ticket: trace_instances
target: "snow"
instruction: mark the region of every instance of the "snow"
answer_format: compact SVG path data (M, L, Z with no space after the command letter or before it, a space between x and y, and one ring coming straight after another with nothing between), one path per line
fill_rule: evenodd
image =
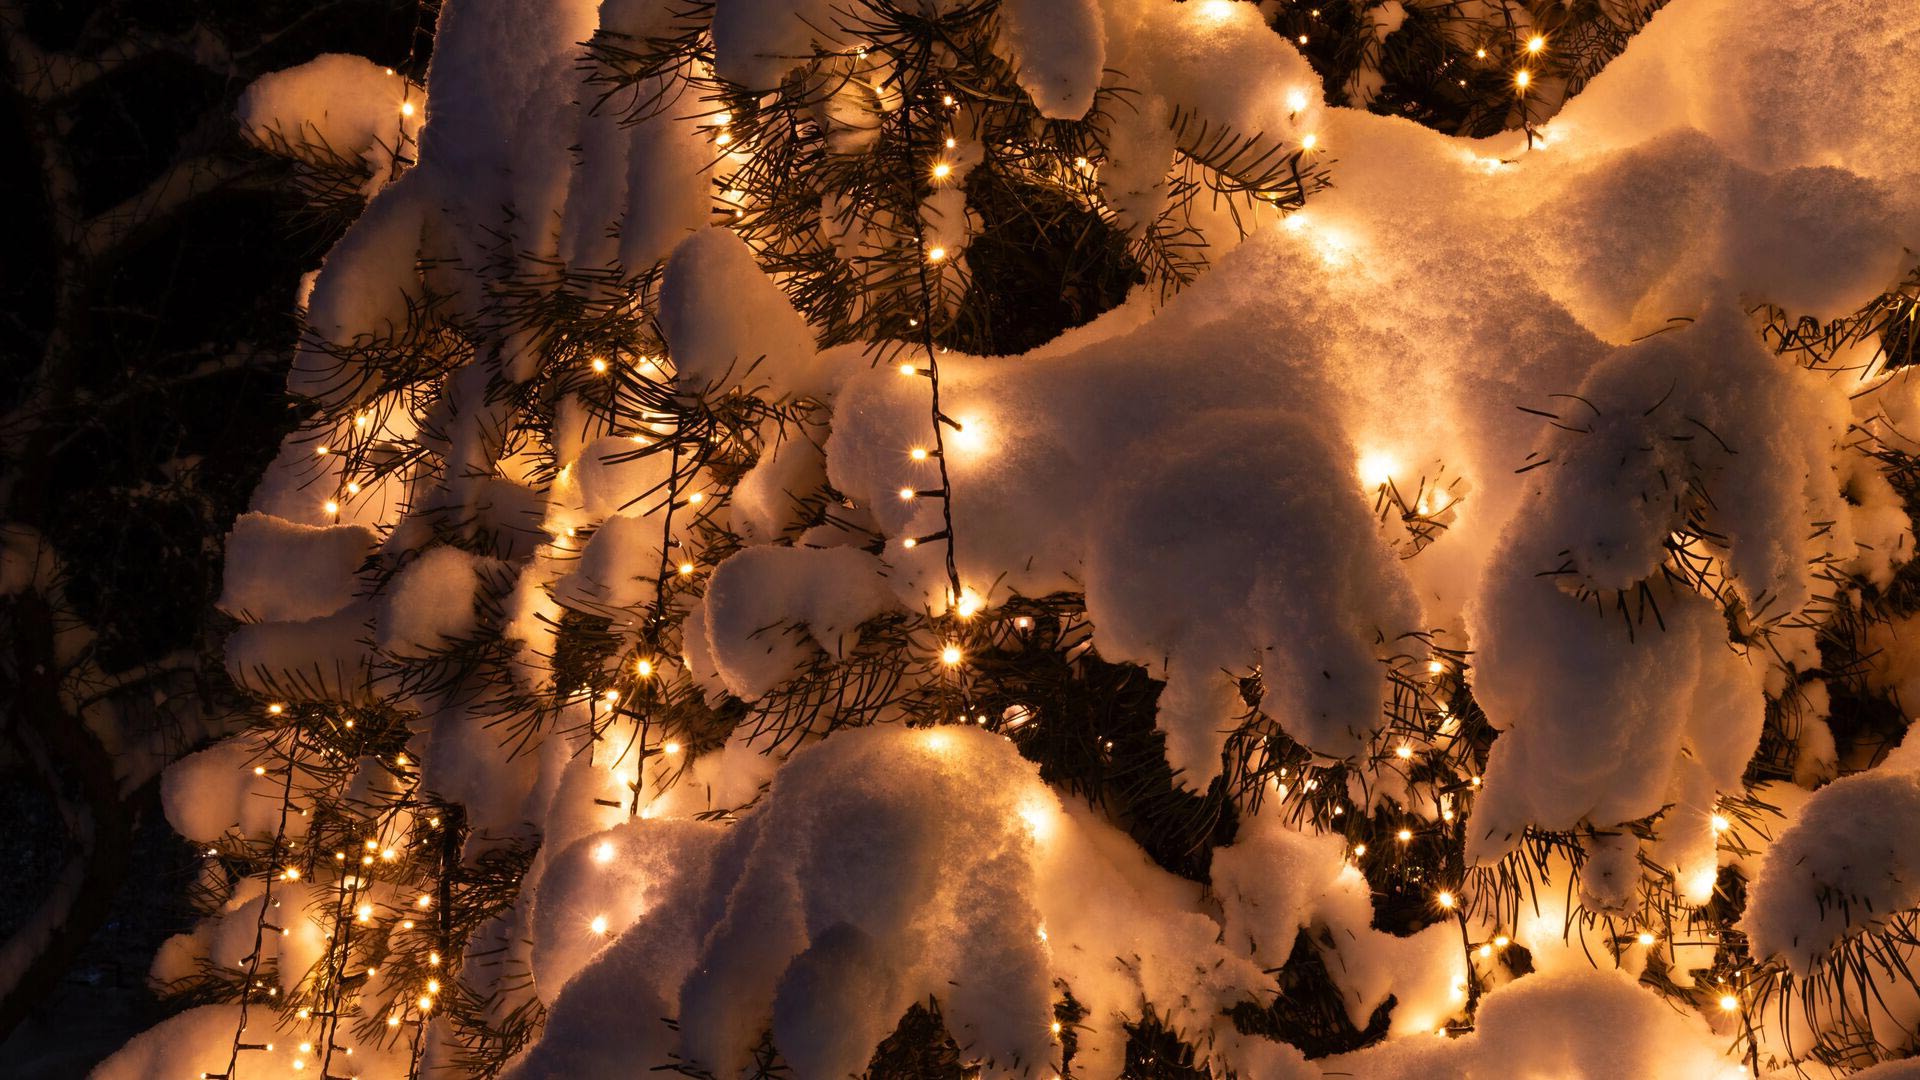
M1598 970L1527 976L1488 995L1481 1003L1474 1032L1458 1037L1397 1040L1320 1063L1326 1075L1363 1076L1371 1080L1453 1077L1476 1080L1523 1076L1550 1076L1564 1080L1608 1080L1626 1076L1651 1080L1733 1080L1750 1075L1743 1065L1725 1056L1726 1039L1711 1032L1699 1018L1674 1010L1621 974Z
M1741 924L1757 956L1779 956L1795 974L1805 976L1820 958L1847 936L1885 924L1890 917L1920 905L1920 847L1911 823L1920 819L1920 762L1884 764L1873 771L1840 778L1808 799L1797 820L1782 833L1760 862Z
M1105 66L1105 28L1100 5L1094 0L1068 0L1064 2L1037 0L1011 0L1001 5L999 51L1015 71L1020 84L1044 117L1073 120L1084 116L1092 106Z
M405 655L421 655L441 649L472 631L477 623L476 602L488 561L458 548L444 545L427 549L403 568L388 586L385 596L386 606L379 623L379 646L384 652Z
M198 843L213 843L231 834L250 840L271 840L279 829L286 778L282 770L289 741L285 735L272 742L257 734L240 734L185 757L168 768L161 777L161 801L169 823L181 836ZM297 837L305 833L305 821L296 812L288 816L287 835ZM255 773L256 765L266 772Z
M261 513L246 513L237 519L225 545L224 589L217 606L226 613L251 621L294 621L333 615L351 602L360 585L356 575L372 553L378 538L371 530L357 525L311 526Z
M735 232L706 224L735 162L695 81L710 75L770 93L808 62L839 80L816 110L835 154L872 152L880 116L902 106L884 55L863 50L855 5L720 0L712 9L716 70L663 73L657 113L582 91L579 44L594 35L663 34L690 14L671 4L456 0L441 18L418 165L380 189L312 284L304 349L288 386L341 412L394 414L372 435L424 445L430 461L348 501L343 463L297 431L233 532L222 609L246 621L225 646L234 680L275 700L372 702L393 691L375 676L496 626L518 691L550 694L562 612L605 615L625 649L649 629L665 555L694 566L672 595L663 669L681 659L710 703L759 700L817 662L845 658L876 616L949 610L947 555L990 619L1014 598L1083 593L1100 658L1141 664L1165 684L1156 721L1181 784L1205 789L1246 706L1239 677L1257 670L1271 723L1327 760L1359 761L1377 749L1396 670L1424 671L1428 639L1454 651L1499 737L1467 811L1468 863L1491 866L1534 829L1587 831L1588 876L1572 889L1565 859L1515 926L1445 919L1403 938L1374 929L1372 889L1343 844L1249 814L1204 888L1161 871L1097 811L1055 795L1005 741L973 727L810 729L776 749L745 722L718 749L638 755L621 726L586 740L587 706L566 706L531 753L512 753L476 680L418 707L423 789L464 803L477 831L545 841L522 901L482 933L527 963L551 1018L515 1076L594 1076L682 1059L720 1075L739 1072L767 1030L798 1076L857 1074L908 1006L929 996L987 1075L1045 1075L1060 1053L1048 1025L1062 984L1090 1011L1074 1070L1117 1075L1128 1021L1150 1006L1224 1070L1253 1076L1747 1076L1719 1031L1632 983L1657 954L1680 986L1712 958L1713 941L1631 945L1605 973L1610 942L1570 906L1631 917L1645 860L1701 905L1723 864L1754 875L1745 928L1755 951L1804 974L1833 946L1920 902L1906 824L1920 811L1920 770L1901 757L1790 804L1779 838L1735 857L1711 824L1758 745L1769 695L1797 694L1797 777L1811 786L1841 772L1814 640L1843 572L1886 588L1914 545L1899 496L1849 429L1920 432L1920 385L1898 376L1865 386L1773 356L1750 315L1761 304L1823 319L1853 310L1893 283L1920 247L1920 167L1911 153L1920 31L1904 12L1859 0L1674 0L1547 125L1474 143L1324 102L1311 67L1250 3L1009 0L995 44L1042 115L1067 119L1112 96L1096 183L1117 223L1136 237L1166 210L1177 116L1305 152L1336 181L1295 213L1256 207L1245 239L1209 207L1193 211L1212 269L1170 301L1143 290L1114 312L1016 358L939 353L941 408L960 424L929 460L931 382L821 340ZM505 286L568 270L640 275L665 260L654 316L669 356L604 356L718 408L747 393L802 413L745 474L714 468L675 489L646 417L598 418L574 389L555 389L550 426L518 410L516 388L571 348L514 327ZM1306 929L1356 1024L1393 999L1386 1043L1321 1065L1234 1030L1222 1010L1278 992L1271 975ZM272 836L278 801L245 735L182 761L163 783L169 817L187 837ZM245 122L338 126L341 143L362 146L396 84L329 57L250 91ZM432 388L387 388L361 354L430 294L475 335L471 357ZM1468 948L1497 930L1531 950L1536 972L1487 993L1466 1036L1430 1034L1464 1015ZM232 1013L196 1011L128 1047L122 1076L187 1068L180 1047L230 1039ZM972 229L958 182L980 159L971 147L920 213L928 233L960 258ZM1920 700L1914 628L1883 627L1873 684ZM252 898L242 892L167 957L224 956ZM701 530L664 507L696 490L744 546L707 555ZM1701 589L1665 577L1679 543L1705 567ZM1435 534L1423 547L1382 500L1397 493ZM1377 42L1407 14L1392 3L1370 11ZM858 255L865 239L825 230L821 250ZM832 498L833 521L814 527L800 505ZM1873 1024L1890 1033L1914 1003L1897 1001ZM1658 815L1646 840L1616 827Z
M678 384L685 392L705 393L717 388L765 388L759 392L771 400L819 394L821 385L812 332L772 280L759 270L747 245L729 230L717 227L700 230L673 250L661 288L659 321L674 358Z
M755 700L799 673L817 648L844 658L856 641L860 624L893 608L893 598L883 578L884 566L876 557L850 547L813 549L768 546L746 549L721 564L708 585L703 607L707 657L728 689L743 700Z
M91 1080L145 1080L156 1077L193 1077L226 1071L237 1029L247 1044L270 1048L241 1052L238 1069L242 1075L260 1080L304 1080L319 1073L320 1057L299 1051L303 1038L310 1046L320 1031L316 1020L306 1032L278 1031L272 1010L257 1004L247 1013L247 1026L241 1029L239 1005L202 1005L173 1016L134 1038L90 1073ZM352 1045L355 1052L351 1060L343 1055L333 1061L336 1071L349 1059L355 1075L370 1077L404 1075L407 1069L405 1045L387 1049L351 1038L342 1024L341 1046Z
M235 109L243 133L268 148L290 150L294 155L323 161L332 158L361 161L370 172L372 191L385 181L396 153L408 152L426 118L425 90L390 70L357 56L329 52L298 66L259 77L244 90Z
M1118 1023L1151 999L1178 1023L1232 1032L1219 1008L1274 988L1258 966L1217 946L1218 925L1203 913L1197 888L1155 868L1118 832L1080 807L1061 804L1005 741L975 729L877 727L843 732L792 757L758 811L722 831L711 857L658 859L645 851L682 845L665 822L645 821L577 841L539 886L543 897L565 888L558 922L575 922L586 911L609 911L609 942L559 991L545 1036L512 1075L521 1078L586 1075L677 1052L719 1074L738 1070L767 1025L796 1075L827 1076L859 1072L910 1004L933 993L954 1036L988 1062L990 1075L1021 1075L1059 1057L1049 1031L1057 977L1090 1009L1076 1063L1098 1076L1118 1070L1126 1036ZM622 931L636 874L648 881L645 914ZM677 1036L653 1017L678 1016ZM594 857L601 842L613 845L604 862Z

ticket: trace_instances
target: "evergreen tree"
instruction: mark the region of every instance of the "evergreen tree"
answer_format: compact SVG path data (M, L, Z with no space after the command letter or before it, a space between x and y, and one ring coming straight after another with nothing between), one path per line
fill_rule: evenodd
M1291 1076L1839 1074L1913 1049L1913 754L1900 750L1913 461L1903 431L1916 299L1907 155L1915 33L1887 18L1782 0L1739 20L1726 2L1448 5L989 1L462 3L444 11L426 71L329 56L254 84L240 122L330 207L366 206L312 284L288 387L302 417L228 542L226 671L261 702L257 724L170 769L165 794L175 827L206 847L207 920L154 967L195 1008L130 1045L104 1075L460 1075ZM1836 68L1889 100L1758 92ZM1782 70L1782 40L1821 60Z

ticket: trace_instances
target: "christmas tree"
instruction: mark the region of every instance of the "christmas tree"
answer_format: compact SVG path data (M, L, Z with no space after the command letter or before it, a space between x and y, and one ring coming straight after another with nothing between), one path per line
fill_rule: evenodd
M299 300L305 330L287 382L299 419L227 542L225 672L259 701L257 722L167 771L168 818L205 851L206 919L156 958L153 977L196 1006L129 1043L98 1076L976 1076L1892 1076L1915 1046L1920 770L1899 703L1920 671L1911 556L1915 330L1920 26L1871 3L1243 3L1232 0L454 0L417 71L329 55L254 83L239 119L323 207L358 215Z

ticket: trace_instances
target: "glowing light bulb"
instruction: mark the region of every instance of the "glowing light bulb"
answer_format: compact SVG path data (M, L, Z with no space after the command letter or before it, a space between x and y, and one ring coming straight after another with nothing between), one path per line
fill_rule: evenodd
M642 658L638 660L636 664L636 671L639 677L644 678L650 677L654 672L654 666L650 660Z
M943 180L951 176L953 170L951 164L944 162L939 162L934 165L932 171L933 178Z
M662 749L664 753L671 755L680 753L682 748L678 742L674 741L668 741L663 744Z
M1315 148L1317 144L1317 134L1310 133L1302 137L1302 145L1304 149L1311 150Z
M1489 944L1483 944L1477 949L1477 954L1480 958L1485 959L1491 957L1494 948Z
M405 117L412 117L416 112L416 106L411 102L403 102L400 107L401 114Z
M1413 751L1410 745L1403 744L1396 748L1395 753L1396 757L1405 760L1410 759L1413 755Z
M904 549L913 549L918 545L918 541L914 538L906 538L901 542Z
M1528 88L1531 80L1531 76L1529 70L1522 69L1516 73L1514 80L1517 87L1523 91Z
M608 930L608 921L606 915L596 915L591 921L590 926L591 932L597 935L605 935Z
M904 376L911 376L916 374L917 370L913 364L909 363L901 363L898 368L900 374Z
M943 246L935 246L927 250L927 257L928 261L937 263L943 261L948 253Z
M1738 999L1735 995L1729 994L1721 996L1718 1000L1718 1005L1723 1011L1730 1012L1738 1011L1740 1004Z
M434 1002L432 998L423 994L417 1001L416 1004L420 1011L427 1012L433 1008Z
M272 703L267 706L267 712L271 715L277 716L282 714L285 709L284 704L278 703Z
M1457 902L1455 896L1449 891L1441 891L1435 895L1435 901L1440 908L1449 910L1453 909Z
M689 494L686 501L691 505L699 505L704 501L705 497L703 493L697 491Z
M594 372L598 374L604 374L608 369L608 363L604 358L596 357L591 360L591 366Z
M1053 1035L1057 1036L1061 1034L1063 1029L1062 1022L1055 1020L1050 1025L1050 1030Z
M615 850L610 841L602 841L593 848L593 858L598 863L604 864L610 862L614 858Z
M951 107L956 103L954 97L950 94L942 94L942 106Z
M717 145L724 146L728 145L732 141L732 137L729 132L722 131L717 134L714 140Z
M1529 54L1537 54L1543 50L1546 43L1544 37L1539 35L1534 35L1527 40L1526 49Z
M1488 56L1485 48L1478 48L1475 54L1477 59L1484 59Z
M909 487L904 487L899 490L898 495L902 501L910 501L915 498L916 494L913 488Z
M1496 948L1504 949L1511 943L1511 939L1504 935L1498 935L1493 939L1493 943Z
M356 495L360 493L362 487L356 482L350 482L346 484L346 491L351 495Z
M1403 843L1410 842L1413 836L1412 831L1404 828L1397 831L1396 836L1397 840Z
M963 658L962 650L956 645L947 645L942 650L940 656L941 662L948 667L954 667L959 665Z
M1364 857L1368 849L1365 843L1354 844L1353 851L1354 857Z
M373 913L373 907L369 904L362 904L356 910L356 915L359 921L364 922L370 920Z
M1655 942L1655 936L1649 932L1643 931L1637 934L1636 939L1637 943L1642 946L1652 946Z
M970 588L964 588L955 606L956 613L962 618L970 618L977 613L984 605L983 599Z
M929 451L923 447L915 447L910 450L909 456L913 461L924 461L928 459L929 455Z
M1361 455L1357 467L1360 478L1367 487L1376 488L1387 484L1398 467L1398 463L1392 456L1379 452L1372 452Z
M325 445L322 445L316 448L316 456L326 456L331 452L330 447Z
M957 146L957 141L951 137L945 139L944 145L948 149L955 149Z
M1718 813L1714 813L1710 819L1710 824L1713 832L1717 834L1725 832L1731 828L1731 823L1729 819Z
M255 766L253 771L256 776L264 776L267 771L264 766Z
M328 515L337 515L340 509L338 501L329 500L324 503L323 508Z
M1307 94L1303 91L1297 89L1289 92L1287 96L1287 103L1290 111L1297 113L1303 111L1308 107L1309 101Z

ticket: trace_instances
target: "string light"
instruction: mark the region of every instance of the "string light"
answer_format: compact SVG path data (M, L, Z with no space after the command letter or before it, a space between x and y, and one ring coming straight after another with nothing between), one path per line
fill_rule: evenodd
M946 248L939 246L935 246L928 249L926 255L928 261L937 263L943 261L947 254Z
M1531 75L1529 71L1525 69L1521 69L1516 74L1514 78L1515 83L1518 88L1523 91L1527 89L1531 80Z
M636 672L639 677L644 679L650 677L654 674L654 665L650 660L643 658L636 661Z
M963 656L962 650L956 645L949 644L942 649L940 656L941 662L948 667L956 667L962 662Z
M909 452L909 456L911 460L918 462L927 460L929 456L929 451L923 447L914 447Z
M680 576L690 576L695 572L696 566L691 562L682 562L677 569Z
M606 915L595 915L590 923L590 929L593 934L604 936L608 930L608 921Z
M400 107L401 114L405 117L411 117L415 115L416 111L416 106L411 102L403 102Z
M1544 49L1546 42L1544 37L1539 35L1534 35L1527 40L1526 47L1526 51L1530 54L1538 54Z

